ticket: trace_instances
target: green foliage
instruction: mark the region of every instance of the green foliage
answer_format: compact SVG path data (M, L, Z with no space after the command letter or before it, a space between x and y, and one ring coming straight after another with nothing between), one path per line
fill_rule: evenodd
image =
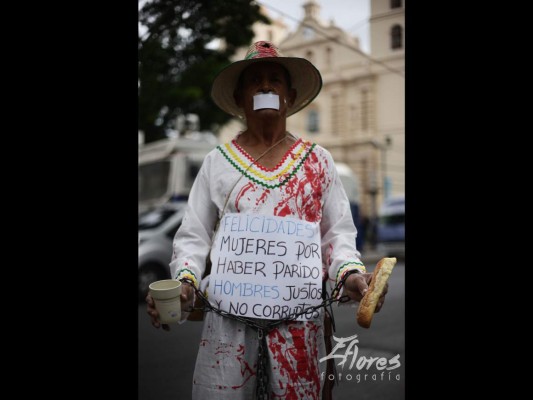
M215 106L210 97L211 84L217 72L230 63L229 59L239 47L250 45L253 38L252 24L257 21L270 23L267 17L260 14L259 7L251 0L153 0L146 3L139 12L139 20L148 30L139 37L138 46L139 63L138 68L139 86L138 93L139 115L139 129L144 131L146 143L165 137L165 131L173 126L176 117L181 114L194 113L199 115L202 130L209 130L214 126L223 124L229 120L230 116ZM225 46L216 50L205 48L213 39L223 39Z

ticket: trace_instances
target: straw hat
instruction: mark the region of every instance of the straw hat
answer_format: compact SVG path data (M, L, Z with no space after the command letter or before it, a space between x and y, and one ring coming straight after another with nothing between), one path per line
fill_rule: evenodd
M295 102L287 111L287 117L299 111L305 107L317 96L321 89L322 85L322 79L319 71L312 63L305 59L294 57L284 57L276 46L272 43L268 41L260 41L253 44L247 52L244 60L236 61L220 71L213 81L211 92L211 96L214 101L221 109L230 114L244 119L243 109L238 107L235 103L233 95L235 89L240 75L244 69L253 63L260 62L272 62L277 63L285 67L291 76L292 87L296 89L297 95Z

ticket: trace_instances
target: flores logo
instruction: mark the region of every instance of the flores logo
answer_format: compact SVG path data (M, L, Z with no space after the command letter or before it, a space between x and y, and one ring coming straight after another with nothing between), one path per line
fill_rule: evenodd
M382 357L372 357L358 356L359 349L357 345L359 341L356 334L347 338L339 338L332 336L337 344L333 348L330 354L318 361L323 362L332 359L342 359L337 365L344 368L350 356L352 356L349 366L350 371L354 367L360 371L364 369L368 371L373 367L382 373L367 373L363 374L359 373L354 376L349 373L343 377L347 380L351 380L355 378L359 383L362 380L383 380L387 379L386 372L389 380L395 379L400 381L400 374L392 375L391 371L401 366L399 359L400 355L398 354L389 359ZM332 381L336 378L334 374L329 374L327 378ZM337 379L342 380L342 373L338 373ZM321 379L325 380L325 372L322 372ZM343 354L338 354L344 347L346 349Z

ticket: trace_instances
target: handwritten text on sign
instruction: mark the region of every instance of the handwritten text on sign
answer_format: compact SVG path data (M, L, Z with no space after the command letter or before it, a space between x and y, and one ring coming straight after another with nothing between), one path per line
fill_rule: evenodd
M208 292L209 301L230 314L261 319L280 319L301 311L306 308L320 304L322 300L322 268L320 238L320 230L318 224L287 217L266 216L254 214L230 213L223 216L211 251L212 266ZM300 316L297 320L306 320L318 318L318 311L311 311Z

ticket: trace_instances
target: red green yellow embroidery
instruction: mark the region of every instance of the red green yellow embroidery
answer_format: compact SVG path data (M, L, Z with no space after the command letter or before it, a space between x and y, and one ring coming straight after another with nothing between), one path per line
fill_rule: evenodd
M272 189L281 187L296 173L317 144L299 139L289 150L284 157L276 167L272 169L268 169L258 164L254 164L248 168L253 160L235 141L223 145L219 145L217 148L230 164L249 179L254 182L266 188ZM275 185L271 183L278 181Z

